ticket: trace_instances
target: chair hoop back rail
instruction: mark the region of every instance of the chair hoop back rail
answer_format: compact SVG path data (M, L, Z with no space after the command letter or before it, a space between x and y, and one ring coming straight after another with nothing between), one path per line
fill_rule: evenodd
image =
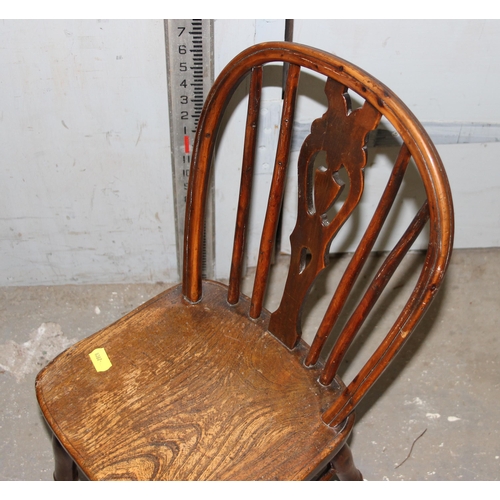
M281 304L270 317L268 330L290 350L296 346L301 336L301 313L303 304L314 281L327 265L330 243L359 202L364 187L363 172L366 162L365 146L368 133L376 128L383 115L399 134L403 143L381 200L333 296L306 357L305 365L311 367L318 364L320 353L342 310L392 206L410 160L414 161L422 180L427 198L406 231L385 260L339 336L322 369L320 381L324 386L333 383L342 359L385 286L423 228L429 221L429 243L422 270L413 291L395 322L379 346L335 402L323 414L323 421L330 426L339 425L350 414L405 342L434 297L443 279L451 254L453 239L453 205L448 180L439 156L428 135L413 114L393 92L366 72L347 61L320 50L290 42L268 42L249 48L233 59L217 78L206 100L199 122L193 150L187 200L183 271L183 294L186 301L196 303L202 300L202 240L208 184L214 149L224 110L237 86L247 75L251 73L239 200L227 302L234 305L239 302L245 235L248 221L264 63L282 62L288 65L281 121L274 169L249 312L250 318L260 318L282 203L289 156L299 75L302 66L327 77L325 91L329 107L322 117L314 121L299 154L298 167L298 210L296 226L291 235L290 267ZM326 215L343 188L337 174L343 166L347 172L351 186L346 200L334 218L329 222ZM351 113L347 92L349 88L365 100L364 105ZM314 158L321 151L326 151L327 168L314 172Z

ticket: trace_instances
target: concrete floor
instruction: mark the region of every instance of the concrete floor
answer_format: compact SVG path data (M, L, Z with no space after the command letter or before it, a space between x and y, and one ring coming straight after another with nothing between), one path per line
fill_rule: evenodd
M400 355L358 407L357 420L350 443L357 466L367 480L500 480L500 347L498 342L500 294L500 249L455 250L445 283L439 295ZM53 464L49 434L37 405L34 392L34 381L37 371L61 349L107 325L169 285L113 285L0 288L0 480L51 480ZM363 356L376 339L372 336L387 326L385 316L390 311L389 302L402 303L408 283L415 278L415 266L422 257L413 253L407 266L390 283L386 294L353 347L342 371L348 381L359 362L354 361L354 353ZM345 263L342 257L333 262L332 270L315 287L304 316L304 337L309 340L325 303L316 297L335 283ZM285 258L277 261L268 301L269 309L273 308L282 283Z

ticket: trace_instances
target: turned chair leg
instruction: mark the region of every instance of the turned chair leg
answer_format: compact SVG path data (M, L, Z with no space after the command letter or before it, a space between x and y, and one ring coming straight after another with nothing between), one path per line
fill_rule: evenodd
M57 438L53 434L52 442L55 465L53 477L55 481L73 481L78 480L78 472L76 464L62 446Z
M363 479L361 472L355 467L351 451L349 447L346 442L342 447L339 452L334 458L331 463L332 467L340 481L362 481Z

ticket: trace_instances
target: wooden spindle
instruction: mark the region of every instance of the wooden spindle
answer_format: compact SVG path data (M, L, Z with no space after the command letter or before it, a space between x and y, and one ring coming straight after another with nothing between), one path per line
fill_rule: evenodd
M314 365L318 360L322 349L340 314L355 283L378 236L392 206L400 187L411 156L405 144L403 144L386 187L369 225L340 281L311 346L305 362L306 366Z
M288 68L287 81L284 98L283 109L274 170L259 251L259 254L249 314L251 318L258 318L261 313L276 235L283 198L290 149L297 90L300 72L300 66L292 64Z
M404 309L385 338L371 357L332 406L323 414L323 421L332 427L341 423L348 416L387 367L391 361L404 344L425 310L430 303L438 288L435 282L436 275L426 272L434 266L439 258L439 250L430 246L426 258L420 278L413 292Z
M240 289L240 284L243 262L243 258L250 205L255 158L256 140L261 97L262 83L262 66L253 68L250 84L247 119L246 126L240 189L235 233L231 268L230 275L228 297L228 302L233 305L239 301Z
M429 219L429 213L427 200L418 212L414 219L402 237L387 257L355 310L347 322L325 364L320 380L325 385L329 385L333 380L338 370L339 366L354 338L366 319L371 310L403 258L407 253Z

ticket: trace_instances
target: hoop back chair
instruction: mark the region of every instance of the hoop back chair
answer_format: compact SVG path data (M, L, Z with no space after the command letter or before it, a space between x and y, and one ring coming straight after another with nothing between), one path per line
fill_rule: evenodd
M451 255L453 232L453 209L448 181L436 149L414 115L388 88L359 68L331 54L295 43L275 42L252 46L233 59L217 78L202 110L194 145L187 200L182 284L163 292L112 325L70 347L41 371L36 380L37 399L52 433L56 465L54 479L76 479L78 467L89 479L200 480L287 480L328 478L336 474L341 479L361 479L346 442L353 426L355 407L401 348L438 291ZM236 87L249 74L250 82L240 186L229 286L202 279L203 228L210 171L223 113ZM364 189L363 170L367 160L366 143L369 132L376 129L383 115L401 136L402 144L386 187L371 220L348 264L310 346L301 338L301 316L304 302L316 279L327 265L330 243L358 204ZM241 281L251 193L264 64L287 63L286 82L276 158L251 297L241 294ZM272 313L263 307L288 167L297 89L301 67L326 76L327 111L313 123L297 157L298 203L296 226L291 234L290 266L280 306ZM385 337L347 387L338 375L340 363L393 273L427 223L429 243L419 276L407 301ZM325 360L321 354L389 214L411 158L422 180L427 198L359 300ZM342 167L348 173L350 188L340 209L331 220L326 214L341 192L338 172ZM104 348L113 366L98 373L88 357L96 348ZM364 100L363 106L351 112L349 107L348 88ZM313 166L318 153L326 151L326 166L318 169Z

